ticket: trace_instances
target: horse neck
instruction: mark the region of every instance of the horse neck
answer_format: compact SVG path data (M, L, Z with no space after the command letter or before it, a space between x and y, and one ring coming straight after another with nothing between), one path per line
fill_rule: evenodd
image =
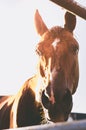
M30 79L28 81L28 87L30 87L34 93L35 95L36 101L39 102L40 102L40 96L43 86L42 78L41 77L39 73L38 73Z
M42 87L41 84L42 86L42 81L40 75L39 74L35 74L34 76L27 80L26 81L20 89L16 95L16 99L14 100L17 100L17 103L19 99L22 95L23 91L27 90L28 89L29 91L29 87L34 93L36 98L36 101L41 102L39 100L40 96L39 98L40 95L39 94Z

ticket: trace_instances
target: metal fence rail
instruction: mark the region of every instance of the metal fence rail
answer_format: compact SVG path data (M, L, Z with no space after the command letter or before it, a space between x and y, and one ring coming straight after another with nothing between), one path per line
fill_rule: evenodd
M34 126L19 128L15 128L15 130L86 130L86 120L81 120L79 121L75 121L60 123L52 124L42 125ZM14 129L9 129L12 130Z

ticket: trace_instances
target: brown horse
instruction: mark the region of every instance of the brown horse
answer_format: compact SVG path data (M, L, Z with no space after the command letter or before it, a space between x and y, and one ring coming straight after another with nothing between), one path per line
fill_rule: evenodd
M35 17L35 25L37 32L41 37L40 41L37 45L36 50L39 56L38 69L38 73L33 77L25 82L18 93L14 96L10 96L6 98L1 97L0 106L0 129L8 128L12 128L25 126L36 125L40 124L47 123L47 119L53 122L65 121L67 120L72 108L72 94L74 94L78 85L79 74L78 59L78 54L79 46L77 42L73 36L73 31L75 27L76 23L76 17L68 12L65 15L65 23L64 28L57 26L50 29L48 29L41 17L38 11L39 10L36 10Z

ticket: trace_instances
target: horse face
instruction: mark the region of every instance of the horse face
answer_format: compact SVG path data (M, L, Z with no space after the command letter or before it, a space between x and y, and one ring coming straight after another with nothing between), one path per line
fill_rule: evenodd
M48 108L48 112L50 120L54 122L60 121L64 121L68 119L68 116L71 111L72 107L72 95L76 90L78 83L79 75L78 58L78 54L79 46L77 42L74 38L73 35L73 31L75 27L76 21L76 20L75 16L67 12L65 16L65 23L64 28L60 27L54 27L50 29L48 29L38 12L39 11L36 11L35 18L35 23L38 34L40 34L41 38L41 39L37 46L36 50L39 56L39 72L44 84L43 89L42 95L41 97L43 105L47 110ZM69 22L71 21L72 23Z

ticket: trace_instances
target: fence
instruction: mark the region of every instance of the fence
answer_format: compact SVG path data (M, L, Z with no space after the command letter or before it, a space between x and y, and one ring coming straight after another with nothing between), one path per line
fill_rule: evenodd
M80 120L78 121L74 121L61 123L51 124L43 125L33 126L20 128L16 128L13 130L86 130L86 120ZM14 129L9 129L12 130Z
M76 2L77 1L71 0L49 0L60 6L66 9L67 10L68 10L73 13L77 15L86 20L86 6L83 6Z

